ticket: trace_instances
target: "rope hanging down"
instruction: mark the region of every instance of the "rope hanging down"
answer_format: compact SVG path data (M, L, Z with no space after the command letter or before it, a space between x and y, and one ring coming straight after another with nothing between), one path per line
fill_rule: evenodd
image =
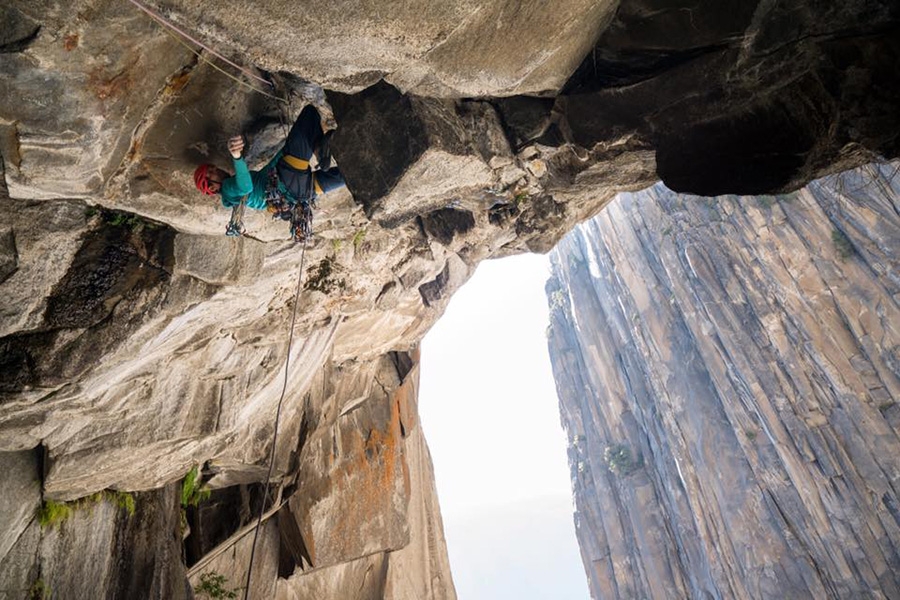
M270 453L268 471L264 483L266 492L263 496L253 538L244 593L244 600L250 600L250 588L256 548L265 507L265 500L268 493L268 487L273 469L275 457L279 425L283 401L285 396L288 380L289 366L297 309L299 303L306 247L307 243L303 242L300 265L292 313L289 337L287 349L283 387L276 411L273 440Z
M244 600L249 600L255 554L261 525L265 511L265 502L268 495L268 488L274 466L278 432L282 408L288 383L289 369L297 311L302 285L302 278L305 259L306 242L304 242L301 252L301 259L294 299L284 371L283 385L276 411L273 436L267 473L264 483L266 492L263 496L257 521L254 527L254 534L244 592ZM194 43L246 75L275 89L273 83L243 68L185 32L136 0L128 0L134 5L164 27L166 32L199 58L223 74L240 84L268 97L290 106L290 96L286 99L268 93L244 82L222 69L189 45L182 39L174 35L173 32ZM243 201L232 216L232 221L235 225L235 230L228 235L241 235L242 231ZM282 127L286 125L282 119Z
M273 83L240 66L188 34L157 13L146 7L136 0L128 0L133 4L148 15L153 20L164 27L164 31L172 37L201 60L237 83L253 91L280 102L286 102L283 98L270 94L265 91L251 85L229 73L217 65L183 40L189 40L230 65L234 67L244 74L274 88ZM179 34L181 38L174 34Z

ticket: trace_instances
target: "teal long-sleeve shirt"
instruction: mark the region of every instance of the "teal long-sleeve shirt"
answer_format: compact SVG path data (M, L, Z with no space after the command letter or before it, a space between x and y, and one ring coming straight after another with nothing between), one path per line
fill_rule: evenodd
M246 206L253 209L266 209L266 201L267 174L270 168L273 168L282 155L279 151L272 160L260 171L250 171L244 159L242 158L233 159L235 175L224 180L221 187L222 203L227 209L239 204L244 196L247 196ZM279 186L283 185L279 180Z

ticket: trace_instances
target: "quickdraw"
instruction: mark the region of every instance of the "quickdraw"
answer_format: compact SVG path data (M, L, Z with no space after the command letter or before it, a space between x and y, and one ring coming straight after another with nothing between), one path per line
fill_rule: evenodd
M233 207L231 217L225 232L227 237L235 237L243 235L246 231L243 223L243 219L246 203L247 196L244 196L239 204Z
M273 219L285 220L290 222L290 233L295 242L303 242L312 236L313 209L316 205L314 192L309 192L309 198L295 200L288 196L282 188L276 169L272 167L267 174L266 198L267 210L272 213Z

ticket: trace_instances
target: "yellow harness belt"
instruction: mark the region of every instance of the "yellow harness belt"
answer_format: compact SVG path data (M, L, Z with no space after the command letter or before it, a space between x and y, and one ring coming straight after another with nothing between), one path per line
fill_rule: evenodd
M296 169L302 171L309 169L309 161L300 158L285 154L283 158L287 164Z
M310 167L310 161L286 154L282 156L286 163L295 169L302 171L308 170ZM311 173L316 194L322 194L323 191L314 174Z

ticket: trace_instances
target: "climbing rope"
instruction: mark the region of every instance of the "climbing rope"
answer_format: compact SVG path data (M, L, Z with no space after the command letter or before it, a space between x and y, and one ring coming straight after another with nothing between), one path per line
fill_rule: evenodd
M292 314L285 366L285 371L282 392L277 407L275 419L273 439L270 453L268 470L264 483L266 490L262 500L254 533L244 593L244 600L249 600L250 588L255 554L260 528L265 510L265 501L268 494L268 487L274 465L279 425L283 401L285 396L288 382L289 364L293 340L294 330L301 289L303 271L307 242L304 240L301 252L301 258Z
M198 58L219 72L246 88L280 102L285 102L284 99L253 86L229 73L213 62L197 50L184 41L186 39L194 43L243 73L274 88L273 83L243 68L185 32L157 13L148 8L136 0L128 0L133 4L148 15L153 20L164 27L164 31Z
M255 526L244 592L244 600L249 600L255 556L260 530L265 510L269 484L274 466L278 433L283 403L288 385L290 358L292 350L297 311L300 295L307 242L310 236L303 241L300 265L295 293L285 362L283 386L276 411L273 436L267 472L264 482L265 490ZM134 5L163 27L165 32L200 59L218 71L244 87L287 105L289 111L292 106L290 93L286 93L287 98L282 98L255 87L229 73L214 63L200 52L188 44L185 39L190 41L247 75L275 89L275 84L243 68L188 34L160 15L147 7L137 0L128 0ZM243 199L239 206L235 207L227 231L227 235L240 236L244 233L242 219L245 205ZM281 123L287 137L287 124L282 110Z

